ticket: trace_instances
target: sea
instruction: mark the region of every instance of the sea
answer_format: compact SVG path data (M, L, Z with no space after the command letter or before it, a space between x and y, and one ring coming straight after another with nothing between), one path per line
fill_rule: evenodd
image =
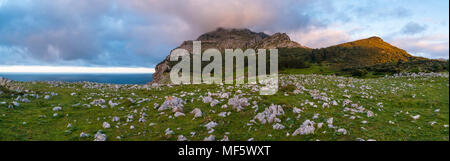
M86 74L78 74L56 73L58 74L50 73L0 73L0 77L6 78L12 80L25 82L34 81L55 81L74 82L78 82L85 81L102 83L121 84L145 84L152 81L152 74L90 74L92 73Z

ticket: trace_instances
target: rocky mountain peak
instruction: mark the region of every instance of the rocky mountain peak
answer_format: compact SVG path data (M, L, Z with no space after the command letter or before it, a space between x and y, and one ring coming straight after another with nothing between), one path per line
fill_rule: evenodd
M231 28L233 29L223 28L217 28L216 30L203 34L196 39L198 41L202 41L202 46L209 48L217 48L220 50L231 48L240 48L244 49L247 48L251 48L266 37L270 36L262 32L258 33L252 31L248 29L239 29Z
M367 40L376 41L383 41L383 39L377 36L373 36L369 38L367 38Z
M245 28L224 28L220 27L215 30L201 35L195 41L201 41L202 45L202 51L210 48L214 48L218 49L223 52L225 48L226 49L235 49L239 48L244 50L249 48L258 49L283 48L305 48L305 47L291 40L287 34L283 33L276 33L272 35L269 35L262 32L257 33ZM160 82L164 82L167 76L167 72L170 71L169 57L165 57L167 58L156 66L155 71L153 75L153 82L157 83ZM192 54L193 46L192 39L188 41L184 41L178 48L186 49Z
M272 37L277 37L275 38L286 40L290 40L289 36L285 33L280 33L278 32L274 34L273 33Z
M238 48L245 49L252 48L257 49L266 48L264 49L275 48L291 48L296 47L307 48L297 43L292 41L287 34L283 33L276 33L272 35L269 35L262 32L257 33L245 28L222 28L220 27L215 30L201 35L195 41L202 41L202 51L211 48L216 48L220 50L229 49L234 49ZM178 48L182 48L192 52L192 43L193 39L188 41L184 41Z
M266 48L264 49L277 48L308 48L304 46L303 46L298 43L291 40L289 36L285 33L276 33L264 39L258 44L254 47L257 49Z
M202 41L218 41L226 39L235 39L239 38L244 39L258 39L260 40L270 36L262 32L258 33L257 33L245 28L241 29L232 28L230 29L220 27L215 30L204 34L203 34L197 38L197 40Z

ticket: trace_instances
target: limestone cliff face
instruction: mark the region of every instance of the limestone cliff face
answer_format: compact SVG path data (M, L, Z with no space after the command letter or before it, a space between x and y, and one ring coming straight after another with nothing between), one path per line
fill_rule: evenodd
M257 43L257 45L253 48L257 49L261 49L280 48L308 48L304 46L303 46L296 42L290 40L289 36L287 34L283 33L275 33L274 35L267 37Z
M293 41L284 33L277 33L273 35L268 35L262 32L257 33L252 31L248 29L231 29L219 28L214 31L203 34L196 39L196 41L202 41L202 51L210 48L214 48L219 49L223 54L225 49L234 49L238 48L243 49L247 49L251 48L255 49L286 48L305 48L305 47ZM157 65L155 69L155 73L153 75L153 79L151 83L158 83L162 84L169 83L169 73L171 69L169 65L169 55L164 60ZM190 41L185 41L178 47L173 50L180 48L188 50L192 55L192 40L188 40Z

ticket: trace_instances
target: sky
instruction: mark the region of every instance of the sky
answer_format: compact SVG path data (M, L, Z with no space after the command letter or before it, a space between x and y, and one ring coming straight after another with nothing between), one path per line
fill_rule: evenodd
M93 67L111 70L111 67L134 68L139 71L143 68L153 68L169 54L172 49L180 45L183 41L196 39L201 34L220 27L231 28L248 28L256 32L271 34L278 32L286 33L295 41L312 48L319 48L378 35L389 43L406 50L412 55L430 58L449 58L449 0L282 0L156 0L0 0L0 64L4 70L22 68L36 69L40 66L49 67Z

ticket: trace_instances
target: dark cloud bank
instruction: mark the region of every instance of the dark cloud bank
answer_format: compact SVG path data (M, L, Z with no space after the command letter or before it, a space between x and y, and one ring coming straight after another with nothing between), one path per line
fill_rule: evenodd
M0 50L4 56L0 60L0 64L16 64L27 65L31 63L47 65L118 66L134 66L153 67L169 53L171 49L180 44L183 40L194 39L200 34L221 27L249 28L256 31L263 31L268 33L279 32L297 32L326 27L330 22L325 19L318 19L319 15L338 13L328 1L300 0L273 1L269 0L241 1L236 0L222 1L214 1L192 0L182 3L174 0L159 1L153 0L144 1L140 0L91 0L87 1L65 0L51 0L29 1L9 0L0 7ZM403 32L412 34L420 32L426 28L415 24L406 25Z

